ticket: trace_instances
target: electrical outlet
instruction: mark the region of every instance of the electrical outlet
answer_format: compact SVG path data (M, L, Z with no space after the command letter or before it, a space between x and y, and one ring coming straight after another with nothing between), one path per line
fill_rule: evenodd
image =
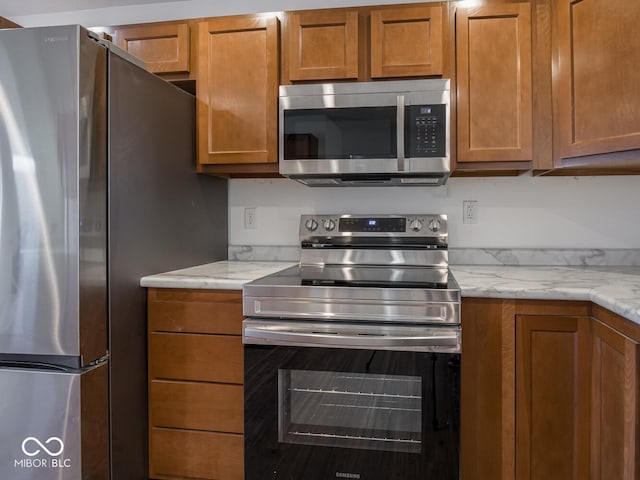
M479 208L477 200L463 200L463 224L478 224L478 210Z
M255 229L256 227L256 207L249 207L244 209L244 228L247 229Z

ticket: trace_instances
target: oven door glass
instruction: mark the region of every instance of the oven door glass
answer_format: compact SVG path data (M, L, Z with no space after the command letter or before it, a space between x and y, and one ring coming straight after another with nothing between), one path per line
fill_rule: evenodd
M397 159L397 106L383 106L378 107L327 108L284 110L284 131L283 160L312 160L353 159Z
M419 453L421 449L422 429L422 377L416 376L301 370L280 370L278 372L279 396L279 441L294 444L318 445L335 447Z
M460 354L261 345L244 345L245 386L245 480L290 479L322 480L349 478L364 480L422 480L426 479L459 480L459 438L460 394L459 376Z

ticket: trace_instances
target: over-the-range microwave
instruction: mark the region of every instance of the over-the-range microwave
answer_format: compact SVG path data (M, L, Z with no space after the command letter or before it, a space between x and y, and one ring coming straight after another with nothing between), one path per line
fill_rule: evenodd
M279 168L280 174L310 186L443 185L450 173L450 80L445 79L414 80L292 85L280 86L279 107Z

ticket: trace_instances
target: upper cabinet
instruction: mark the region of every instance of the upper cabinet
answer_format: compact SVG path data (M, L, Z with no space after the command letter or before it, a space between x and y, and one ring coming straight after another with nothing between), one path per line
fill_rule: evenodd
M476 162L532 162L532 77L530 5L526 3L506 3L475 8L459 8L456 13L457 103L457 163L459 168L477 168ZM519 164L519 168L530 169L530 163Z
M552 2L555 32L553 48L554 108L555 120L554 167L591 166L621 166L640 167L640 68L640 37L637 33L637 26L640 22L640 2L624 0L558 0ZM614 155L605 155L620 152Z
M371 77L375 79L422 76L438 76L443 74L443 9L438 3L433 6L427 4L409 8L393 8L373 10L370 15L370 49Z
M291 81L308 80L347 79L357 79L359 73L358 60L358 11L350 11L340 10L335 11L293 12L288 14L289 25L287 39L289 47L289 77Z
M3 17L0 17L0 28L20 28L21 26Z
M365 7L286 12L283 33L283 83L306 81L366 81L378 79L443 76L443 31L448 8L442 2L389 7Z
M278 49L279 21L277 17L265 14L212 18L198 23L197 91L198 169L205 173L277 172L277 125L278 73Z
M187 21L169 22L118 27L112 31L113 43L144 61L149 71L160 75L171 74L176 78L190 78L193 61L191 51L191 40L190 36L191 24Z

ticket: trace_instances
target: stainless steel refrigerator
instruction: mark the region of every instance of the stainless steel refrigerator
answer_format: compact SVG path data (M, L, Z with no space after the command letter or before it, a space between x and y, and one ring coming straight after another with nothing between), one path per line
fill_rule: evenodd
M146 292L138 284L141 276L227 258L227 181L195 174L195 98L151 74L79 26L0 30L0 479L16 480L57 479L146 479L147 472Z

